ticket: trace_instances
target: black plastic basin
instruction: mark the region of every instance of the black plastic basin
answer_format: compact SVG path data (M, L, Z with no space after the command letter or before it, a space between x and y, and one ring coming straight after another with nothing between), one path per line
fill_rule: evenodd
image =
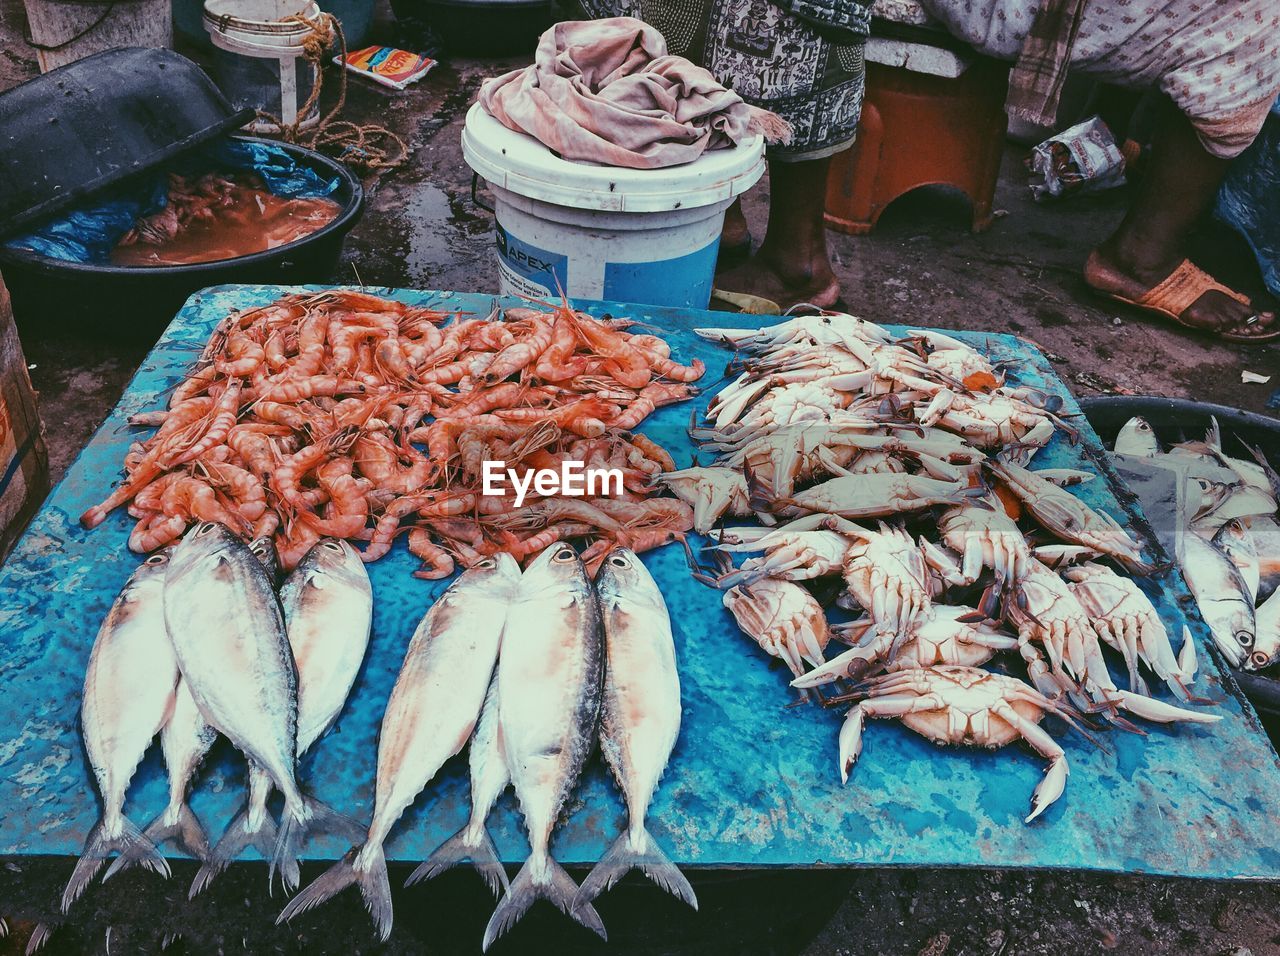
M330 197L342 207L338 217L320 229L296 241L265 252L212 262L172 266L126 267L109 264L75 263L52 259L27 250L0 249L0 272L11 293L15 319L20 328L48 324L52 319L72 326L78 331L107 338L155 339L191 294L205 287L227 283L301 284L328 281L338 265L345 237L358 221L363 211L363 191L359 180L342 165L313 150L291 144L248 137L234 137L251 141L269 142L290 152L303 165L315 169L327 178L339 177L340 186Z

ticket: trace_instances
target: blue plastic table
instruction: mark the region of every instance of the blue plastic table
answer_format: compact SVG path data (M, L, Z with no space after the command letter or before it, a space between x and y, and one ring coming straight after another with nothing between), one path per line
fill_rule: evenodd
M906 865L1071 868L1229 878L1280 878L1275 826L1280 817L1280 766L1254 714L1222 676L1202 623L1191 622L1201 646L1200 692L1219 700L1226 719L1213 727L1149 727L1149 736L1104 731L1104 750L1055 723L1051 728L1068 750L1071 772L1065 795L1032 826L1021 823L1045 762L1020 746L993 752L937 747L891 721L869 722L862 757L848 785L841 786L835 762L839 713L794 706L785 675L735 626L714 592L689 579L680 547L671 546L645 556L671 606L682 676L685 719L680 740L651 810L650 828L677 863L703 867ZM76 855L99 810L77 729L81 683L94 635L115 594L139 560L125 547L131 520L120 510L94 531L83 531L76 519L116 482L127 446L139 432L125 423L129 413L162 407L164 392L183 376L215 323L231 309L265 304L290 289L238 285L207 290L191 298L142 366L116 408L45 503L0 576L0 854ZM377 605L369 654L340 723L304 760L301 778L322 799L366 821L372 809L377 727L410 634L443 583L413 579L415 563L402 544L370 568ZM419 861L466 820L469 802L465 757L452 761L399 823L386 849L393 860ZM622 805L602 766L594 759L552 847L565 864L595 861L624 823ZM595 314L625 314L662 328L683 362L699 356L708 363L707 385L722 371L729 353L690 334L694 326L766 324L777 320L580 302ZM244 761L221 741L198 778L192 805L215 839L243 797ZM1012 364L1018 380L1062 396L1070 413L1077 407L1036 348L1012 336L959 334ZM164 805L167 789L157 746L153 747L134 780L126 810L142 826ZM490 826L505 861L523 860L527 846L510 792L495 809ZM689 406L662 409L644 428L687 464L693 451L684 435ZM1170 572L1151 585L1166 625L1177 640L1189 599L1180 576ZM1058 439L1037 457L1036 467L1081 465L1082 453L1101 449L1083 419L1076 419L1085 435L1079 448ZM486 313L489 296L387 290L406 301ZM1123 520L1128 520L1104 480L1075 491ZM329 838L309 847L314 858L335 858L347 848Z

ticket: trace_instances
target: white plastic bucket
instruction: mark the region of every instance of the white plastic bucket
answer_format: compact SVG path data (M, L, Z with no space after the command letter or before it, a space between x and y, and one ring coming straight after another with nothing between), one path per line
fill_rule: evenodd
M657 170L636 170L568 162L531 137L508 129L477 105L470 108L462 136L463 158L488 182L496 200L498 285L502 293L539 297L556 296L558 284L568 296L678 307L705 308L709 302L724 212L735 197L756 183L764 173L763 140L758 136L733 148L709 151L692 164Z
M301 129L318 123L319 113L315 105L301 118L298 111L305 105L318 78L319 65L305 58L304 42L313 34L312 24L318 24L321 13L314 0L205 0L203 21L214 47L214 73L220 87L234 105L251 107L278 116L286 127L298 122ZM255 132L275 132L279 127L265 120L255 120L246 127ZM307 22L287 19L299 15Z

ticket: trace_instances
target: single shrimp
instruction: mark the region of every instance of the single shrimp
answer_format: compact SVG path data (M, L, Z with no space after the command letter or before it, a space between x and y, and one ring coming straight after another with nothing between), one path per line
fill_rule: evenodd
M236 531L247 533L252 525L240 515L224 506L217 498L213 488L201 479L188 475L169 485L161 497L161 513L170 516L180 516L187 521L219 522Z
M434 543L427 528L414 528L409 531L408 540L408 548L411 554L423 561L423 566L412 573L414 577L430 580L446 578L454 572L455 564L452 555L445 549Z
M532 327L526 336L498 352L479 379L484 385L493 385L519 372L536 361L549 346L552 340L552 326L544 318L532 320Z
M266 494L261 479L246 469L229 463L202 461L197 466L205 471L212 483L217 487L226 489L240 517L251 525L261 517L267 506Z
M296 403L314 397L332 397L343 394L363 394L368 391L368 386L362 382L337 376L317 374L309 377L292 378L281 381L268 381L256 396L258 401L272 401L289 404Z
M648 459L660 465L663 472L676 471L674 459L661 445L641 433L630 433L626 439Z
M635 428L659 407L683 401L699 394L699 390L686 384L676 383L653 382L643 388L633 402L616 416L608 421L609 427L621 430L629 430Z
M199 458L213 448L224 442L238 415L241 386L237 381L230 381L224 388L216 403L207 428L201 438L185 449L174 454L166 447L165 468L171 468Z
M606 367L617 381L626 387L640 389L649 384L651 373L645 356L628 344L626 335L603 326L584 314L568 311L561 313L570 316L576 330L595 354L606 360Z
M154 551L167 545L184 533L188 525L188 519L180 515L167 515L156 513L150 517L140 520L131 532L128 541L128 547L132 552L143 554Z

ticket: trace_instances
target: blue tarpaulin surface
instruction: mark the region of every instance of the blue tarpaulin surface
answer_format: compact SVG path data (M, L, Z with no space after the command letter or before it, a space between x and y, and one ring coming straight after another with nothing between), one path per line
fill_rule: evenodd
M678 545L645 556L671 607L682 677L685 724L652 808L649 827L676 863L710 867L865 865L1040 867L1256 879L1280 877L1274 822L1280 818L1280 765L1252 711L1222 678L1202 623L1191 621L1202 650L1199 692L1217 700L1225 720L1210 727L1150 727L1148 736L1105 730L1101 749L1055 722L1049 728L1068 750L1071 772L1065 795L1030 827L1021 822L1045 762L1021 746L995 752L937 747L892 721L869 722L862 756L848 785L841 787L835 760L840 714L795 705L783 672L738 630L713 591L690 580ZM107 495L136 431L125 423L128 414L163 407L167 390L183 377L215 323L233 308L259 306L292 289L230 285L195 294L144 363L119 404L50 496L0 575L0 854L77 854L99 811L77 728L81 683L95 633L113 598L140 559L125 547L131 521L121 509L93 532L81 529L77 516ZM369 567L377 600L371 649L339 725L304 758L300 779L322 799L364 821L372 811L377 728L411 633L443 583L413 579L416 564L400 541L389 557ZM469 800L465 756L452 761L396 826L386 850L390 859L417 862L466 822ZM599 760L594 758L552 846L565 864L596 861L625 822L622 805ZM579 302L595 314L626 314L661 328L682 361L701 356L715 378L729 355L690 334L696 326L767 324L775 319ZM196 782L192 806L215 838L242 801L245 764L221 741ZM958 334L1009 363L1019 381L1062 395L1071 413L1076 405L1037 349L1013 336ZM166 804L166 783L157 745L147 756L131 787L126 812L142 825ZM511 793L495 808L490 828L505 861L522 861L527 847ZM1189 596L1175 571L1148 582L1171 635L1180 635ZM690 409L685 405L663 409L644 427L687 465L693 450L682 437ZM1081 465L1083 453L1101 450L1083 419L1076 419L1085 435L1077 448L1059 438L1036 458L1036 467ZM399 299L485 314L488 296L387 290ZM1105 481L1075 489L1087 500L1128 521ZM347 847L327 837L307 849L310 858L337 858Z

